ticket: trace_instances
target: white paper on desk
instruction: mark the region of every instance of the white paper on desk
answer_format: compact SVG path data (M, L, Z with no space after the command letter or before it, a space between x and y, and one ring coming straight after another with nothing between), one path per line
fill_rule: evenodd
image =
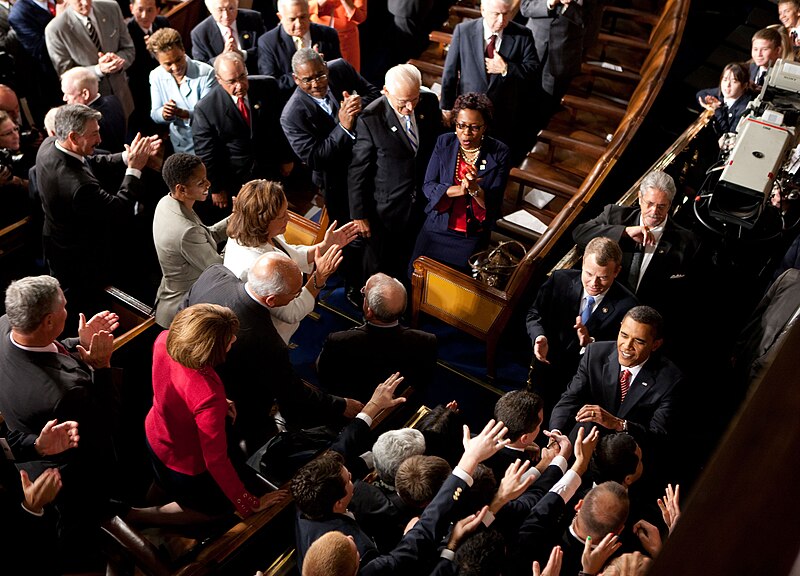
M515 212L504 217L503 219L509 222L531 230L537 233L542 234L547 230L547 225L524 209Z
M529 192L525 194L524 199L527 202L533 205L539 209L543 209L555 196L555 195L533 187Z

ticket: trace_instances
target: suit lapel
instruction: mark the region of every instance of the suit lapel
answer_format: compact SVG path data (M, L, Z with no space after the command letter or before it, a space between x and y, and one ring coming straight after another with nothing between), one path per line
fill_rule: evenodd
M611 352L609 356L609 361L604 365L603 382L606 382L602 392L605 397L605 406L613 406L613 414L619 415L621 408L621 393L619 383L619 376L621 368L619 362L616 346Z
M485 53L483 31L483 17L474 22L476 22L473 32L470 36L470 40L472 44L471 51L474 58L478 65L478 69L482 71L482 77L486 82L488 88L488 75L486 71L484 51Z
M279 61L290 61L293 55L296 50L293 39L285 31L281 26L279 32L279 51L281 52Z
M68 7L66 22L71 31L71 38L84 44L83 52L86 54L92 54L96 56L96 48L90 37L86 28L80 20L78 14Z
M651 358L642 368L632 382L624 402L622 402L617 416L624 418L638 403L648 392L653 385L655 374L649 368L655 360Z
M414 152L413 148L405 132L405 126L401 124L397 116L388 99L384 95L384 117L387 127L387 132L391 134L399 141L413 154Z
M502 41L499 50L497 51L507 63L509 59L508 55L513 53L516 40L516 37L510 33L508 27L504 31ZM489 84L489 90L491 90L504 79L500 74L488 74Z

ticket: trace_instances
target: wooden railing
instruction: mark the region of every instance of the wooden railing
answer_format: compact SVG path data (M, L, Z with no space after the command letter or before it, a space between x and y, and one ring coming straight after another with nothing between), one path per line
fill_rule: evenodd
M652 36L652 47L639 71L641 77L624 108L601 101L594 105L599 108L605 106L621 112L622 116L605 149L571 194L562 194L561 206L550 213L528 209L548 224L544 233L533 237L534 242L501 291L427 257L420 257L414 263L412 303L412 324L419 325L420 312L435 317L486 342L487 376L493 378L496 372L496 351L500 337L531 280L546 258L552 258L552 251L597 191L630 143L653 104L666 77L679 46L688 14L689 0L667 0ZM536 186L555 193L559 191L542 182L535 172L519 169L512 171L511 178L521 187ZM573 101L593 99L573 97Z

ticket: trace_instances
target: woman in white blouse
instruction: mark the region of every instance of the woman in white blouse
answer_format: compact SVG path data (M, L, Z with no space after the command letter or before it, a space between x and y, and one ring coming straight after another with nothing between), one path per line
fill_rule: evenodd
M249 269L259 256L270 251L281 251L288 255L308 277L308 281L298 296L288 305L270 309L276 329L287 344L303 318L314 309L315 298L342 261L341 248L356 238L356 227L351 221L336 230L337 221L333 222L326 232L323 241L313 246L300 246L288 244L283 236L289 220L288 205L282 186L278 183L266 180L255 180L245 184L237 195L227 229L228 239L223 264L241 279L246 282Z

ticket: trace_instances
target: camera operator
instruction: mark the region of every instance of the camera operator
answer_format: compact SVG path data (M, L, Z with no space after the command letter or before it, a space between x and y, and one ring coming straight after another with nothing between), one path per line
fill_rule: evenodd
M0 225L4 226L22 218L30 213L30 207L28 197L28 171L32 163L25 155L20 153L20 135L18 126L7 112L0 110L0 194L4 208L3 215L0 219Z

